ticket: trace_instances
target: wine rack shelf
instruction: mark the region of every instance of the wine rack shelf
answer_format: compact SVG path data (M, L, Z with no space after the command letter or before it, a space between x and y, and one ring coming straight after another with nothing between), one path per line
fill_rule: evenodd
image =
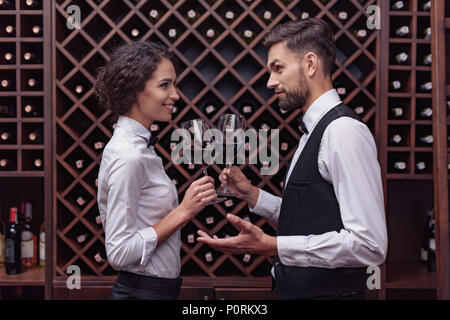
M383 24L385 27L381 33L382 50L380 58L381 65L387 65L380 74L381 91L380 114L381 127L380 134L380 162L382 167L386 201L386 218L388 226L389 246L388 256L383 269L383 282L386 288L381 291L380 298L389 298L406 289L419 292L419 296L428 292L429 297L448 299L449 294L448 272L441 268L448 263L448 211L448 185L442 185L442 176L447 177L447 161L443 169L443 161L439 158L447 154L447 142L443 146L442 136L447 137L440 122L447 117L447 112L442 113L443 102L436 99L445 84L440 81L438 74L442 74L442 58L445 62L445 54L438 44L443 33L437 30L435 13L440 11L444 2L416 0L388 1L382 3ZM436 249L436 272L429 272L425 263L420 260L426 209L429 203L434 204L434 217L436 221L436 239L438 245ZM399 3L403 3L402 9L395 6Z
M52 143L51 138L51 72L52 68L51 51L51 7L49 1L7 0L0 5L0 165L0 188L2 192L0 202L2 206L1 219L7 226L9 207L19 207L20 201L31 201L33 209L33 220L37 228L44 222L47 231L46 243L50 244L52 189L51 172ZM52 253L49 245L45 253L47 264L46 268L35 267L17 275L6 275L4 267L0 269L0 287L22 286L43 287L42 293L51 298L52 260ZM40 230L34 230L37 234Z
M176 184L181 198L189 185L201 176L201 170L173 164L170 158L170 135L180 122L203 116L214 127L223 112L241 113L246 117L249 127L259 129L266 125L280 129L281 143L286 142L285 149L280 155L280 170L275 176L260 176L260 165L241 165L244 172L254 184L270 192L281 195L281 182L300 135L295 119L298 112L282 114L277 105L276 97L266 87L268 76L266 69L267 50L262 45L263 37L272 26L307 14L325 19L333 28L339 51L333 78L340 90L342 99L359 113L375 134L377 70L377 33L371 30L357 39L354 34L365 26L367 18L366 7L377 2L350 0L345 6L339 1L263 1L259 0L203 1L99 1L81 1L54 1L54 17L56 32L53 39L56 70L54 93L54 122L56 133L56 150L54 167L56 174L55 211L56 277L64 277L67 266L77 264L81 266L83 276L107 279L116 274L107 262L97 263L93 257L104 245L104 232L95 221L97 214L95 180L101 159L101 150L95 150L92 144L98 141L106 143L113 133L108 112L101 111L91 93L97 69L108 61L111 49L118 44L133 41L159 41L170 47L179 60L178 85L181 97L172 121L168 124L158 123L153 132L161 138L155 148L163 160L166 172ZM268 258L260 256L222 254L196 241L196 231L200 228L219 235L233 235L238 233L224 218L230 212L249 219L270 234L275 234L275 225L250 213L246 204L234 198L227 202L208 207L182 229L182 276L193 281L221 279L253 279L263 286L270 286L269 274L272 261ZM66 10L69 5L78 5L82 11L81 29L69 31L65 26L68 15ZM208 171L216 180L222 168L214 165ZM88 238L81 244L75 239L83 233ZM349 16L339 18L340 11L347 11ZM76 166L77 160L85 160L81 168ZM81 93L76 92L77 85L83 87Z

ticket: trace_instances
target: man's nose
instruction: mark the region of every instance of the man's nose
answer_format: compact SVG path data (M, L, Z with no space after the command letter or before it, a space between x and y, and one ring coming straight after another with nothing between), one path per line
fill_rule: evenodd
M280 85L279 81L275 79L271 76L270 77L267 83L267 88L270 89L274 89Z

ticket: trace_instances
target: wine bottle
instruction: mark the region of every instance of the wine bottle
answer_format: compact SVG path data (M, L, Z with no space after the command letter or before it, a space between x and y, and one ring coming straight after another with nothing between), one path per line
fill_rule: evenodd
M12 36L13 35L15 31L15 27L12 25L8 25L5 27L5 31L8 36Z
M100 215L99 215L95 217L95 220L96 224L101 225L102 224L102 220Z
M187 242L192 244L195 243L195 235L192 233L191 233L187 235Z
M105 144L105 143L101 141L98 141L94 143L94 149L96 150L100 150L104 148Z
M78 235L76 239L79 244L81 244L85 242L88 236L86 233L85 233Z
M273 20L273 15L271 11L267 10L265 11L264 11L260 17L263 21L267 24L271 23Z
M242 108L242 112L245 114L251 114L253 111L253 107L251 105L247 104L248 105L244 105Z
M392 81L390 83L391 89L396 90L400 90L402 87L401 81L397 80Z
M255 35L253 31L249 29L247 29L243 31L241 35L245 42L247 42L249 45L252 42L255 37Z
M40 224L39 235L39 264L40 268L44 268L45 266L45 226L43 221L41 225Z
M173 28L170 28L168 31L168 37L171 42L175 42L178 37L178 33L177 29Z
M420 136L420 141L425 144L432 144L434 140L432 135L426 135L421 137Z
M36 158L33 162L34 168L37 169L41 169L43 165L43 162L41 158Z
M251 259L251 255L249 254L245 254L243 257L242 261L245 263L249 263Z
M135 38L139 37L140 33L139 29L135 28L133 28L130 32L131 37L134 38Z
M215 30L211 28L210 28L205 31L206 40L211 43L218 37L218 32Z
M297 18L302 20L309 19L310 17L310 16L309 12L303 11L299 11L296 15Z
M26 0L25 3L29 10L30 9L34 9L39 7L39 2L36 0Z
M209 263L211 263L213 260L213 256L211 252L209 250L205 255L205 260Z
M11 141L12 139L12 134L10 132L6 131L2 131L0 134L0 143L7 143Z
M13 111L13 107L4 105L0 105L0 117L10 117L14 115Z
M159 131L160 128L158 124L152 124L150 127L150 131L153 132Z
M213 113L213 112L217 110L216 109L215 105L211 103L212 104L207 104L205 108L205 111L207 115L209 115Z
M84 160L82 159L77 160L75 162L76 168L81 169L84 167Z
M10 1L12 0L0 0L0 9L6 10L4 9L10 9L11 7L11 3Z
M368 35L367 30L363 29L355 29L353 32L354 37L360 41L364 41L367 37Z
M185 20L192 24L196 21L199 15L196 10L192 9L191 9L189 10L188 10L185 16Z
M403 9L405 6L403 1L397 1L392 5L391 10L396 11Z
M404 112L402 108L400 107L394 107L391 109L391 113L394 118L399 118L403 116Z
M214 217L209 216L205 218L205 223L208 225L214 224Z
M288 150L289 144L286 142L282 142L280 148L281 151L286 152Z
M424 57L423 62L424 65L431 65L432 63L432 54L430 54L432 53L428 54Z
M101 250L97 252L94 256L94 260L100 264L105 263L106 261L106 255L104 251L105 250Z
M30 133L29 132L28 138L30 143L38 143L42 142L42 136L41 131L42 130L38 129L34 131Z
M430 203L427 208L426 221L422 237L421 259L427 266L427 270L430 272L435 272L436 268L435 253L436 246L435 245L435 229L434 210L433 205L434 204Z
M342 86L338 86L336 89L337 93L341 96L347 95L346 94L347 92L346 87Z
M25 215L22 226L21 241L21 252L22 264L24 268L31 268L37 264L37 239L34 228L34 224L32 218L32 204L29 202L22 202L20 207L25 206Z
M34 78L29 78L27 81L27 85L29 89L36 89L38 85L38 81Z
M160 18L160 14L158 10L154 9L152 9L151 11L150 9L148 16L149 14L149 19L153 24L157 22Z
M345 11L341 11L339 12L335 12L334 15L340 22L341 20L341 23L345 22L348 18L348 13Z
M10 167L12 163L12 161L10 159L6 158L1 158L0 161L0 170L4 170L10 168Z
M424 83L420 86L420 89L423 91L431 91L433 87L433 85L431 81L429 81Z
M23 57L25 62L27 63L31 63L36 62L36 56L35 54L30 52L26 52Z
M6 62L7 63L13 63L14 61L14 55L12 53L8 52L4 54L4 59Z
M83 93L84 91L84 87L81 85L76 85L75 89L75 93L79 95Z
M405 37L409 35L410 31L409 27L407 26L401 26L400 28L396 29L395 34L400 37Z
M357 115L360 115L364 113L365 109L363 106L357 106L354 110Z
M38 25L34 25L31 30L34 35L38 35L41 34L42 30L42 28Z
M235 17L235 13L233 11L229 10L227 11L226 11L224 16L225 20L228 24L230 24L234 21Z
M422 171L426 169L426 163L423 161L419 161L416 163L416 167L418 171Z
M393 166L394 170L398 171L402 171L406 170L406 162L402 161L396 161Z
M1 203L0 206L0 268L3 268L4 266L5 258L4 254L5 250L5 226L2 220L3 213Z
M394 143L394 144L398 144L401 143L402 139L403 140L401 135L399 134L395 134L391 137L390 141Z
M16 206L10 209L10 217L8 229L5 235L5 270L7 275L21 274L22 270L21 256L20 227L18 223L17 210Z
M424 31L424 39L427 40L431 40L431 27L427 27Z
M2 89L11 89L12 85L11 81L7 79L3 79L2 81L1 79L0 85Z
M399 64L405 64L408 60L409 56L406 52L402 52L398 54L395 57L396 62Z
M430 11L431 9L431 0L430 0L426 2L425 2L423 6L423 11Z
M36 116L38 115L38 111L35 105L27 104L24 108L24 114L28 116Z
M431 118L433 113L433 112L432 108L428 107L427 107L423 109L422 109L420 113L420 116L423 118Z
M85 205L86 204L86 200L81 196L79 196L76 200L77 204L81 207Z

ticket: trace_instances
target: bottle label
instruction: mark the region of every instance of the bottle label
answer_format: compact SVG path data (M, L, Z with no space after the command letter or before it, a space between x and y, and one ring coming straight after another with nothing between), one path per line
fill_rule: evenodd
M435 251L436 249L435 239L430 239L429 242L429 246L430 250Z
M22 242L21 243L21 257L24 258L33 258L34 256L34 245L33 236L32 232L28 231L23 231L21 235Z
M40 261L45 261L45 242L40 242L39 247L39 251Z
M8 238L5 242L5 263L14 263L15 261L15 248L13 239Z
M428 251L423 248L421 248L421 260L423 261L427 261L428 259Z

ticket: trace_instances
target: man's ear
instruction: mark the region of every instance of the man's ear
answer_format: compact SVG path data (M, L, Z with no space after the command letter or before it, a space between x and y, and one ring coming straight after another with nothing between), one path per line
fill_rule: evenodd
M304 55L302 63L303 70L305 75L310 78L314 76L318 70L319 68L319 60L317 55L313 52L309 52Z

